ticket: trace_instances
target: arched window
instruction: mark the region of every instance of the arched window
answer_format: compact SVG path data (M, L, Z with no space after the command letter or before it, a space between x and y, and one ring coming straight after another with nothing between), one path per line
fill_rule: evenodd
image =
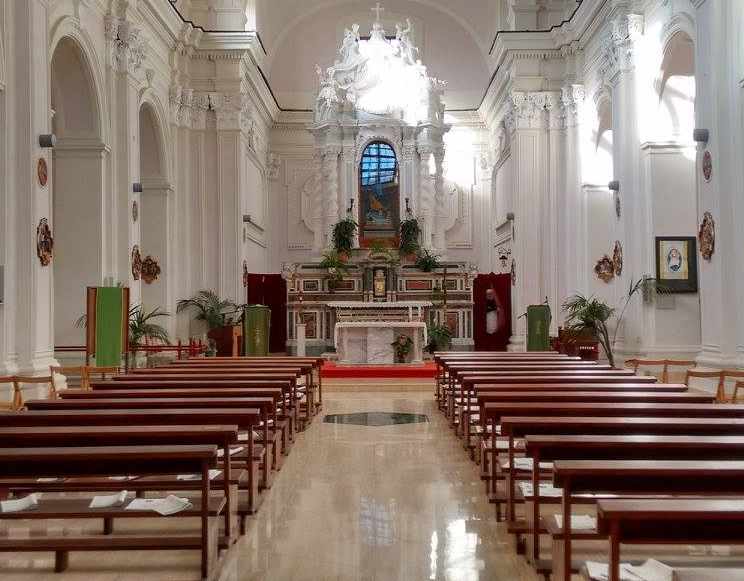
M388 143L377 141L369 144L364 150L360 165L360 226L362 242L367 242L371 239L389 239L392 243L397 235L399 221L399 169L396 155L392 147Z

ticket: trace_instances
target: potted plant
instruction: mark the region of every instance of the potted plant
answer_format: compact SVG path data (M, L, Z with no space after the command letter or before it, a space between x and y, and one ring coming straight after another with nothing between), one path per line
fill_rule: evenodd
M332 235L333 247L342 260L347 259L353 248L354 237L358 228L358 224L351 217L347 217L335 224Z
M396 363L405 363L412 349L413 341L410 337L401 333L391 345L394 351Z
M412 217L410 217L400 222L400 237L399 250L401 255L409 257L414 256L419 252L419 238L421 233L421 229L418 220Z
M567 315L566 320L566 330L572 335L577 337L588 335L597 340L604 351L611 366L615 367L614 347L619 329L623 321L625 312L633 297L639 292L644 293L650 288L655 288L660 294L667 290L656 285L654 279L644 277L636 281L631 280L628 292L624 299L623 305L618 314L618 310L595 296L586 297L580 294L571 295L561 306ZM614 333L610 337L610 327L613 317L615 321Z
M213 290L201 290L193 298L179 300L177 304L177 313L192 309L196 311L195 319L205 322L208 328L207 336L215 341L218 355L228 356L232 354L233 332L233 327L240 322L242 310L241 306L229 300L221 299Z
M432 354L436 351L448 350L451 346L452 336L452 331L446 325L440 324L431 324L427 325L428 343L425 349Z
M417 256L415 266L422 271L427 273L433 271L441 266L440 257L432 252L428 249L422 249Z
M348 265L341 258L338 251L334 249L329 249L323 255L323 259L320 264L320 268L326 269L328 273L329 283L329 290L333 291L337 283L343 280L344 276L348 273Z

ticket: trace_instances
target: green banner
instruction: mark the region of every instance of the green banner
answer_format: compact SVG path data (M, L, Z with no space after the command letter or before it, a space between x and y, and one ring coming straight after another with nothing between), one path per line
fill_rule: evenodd
M128 314L123 313L123 288L117 287L99 287L96 293L96 319L95 356L96 366L121 366L121 355L123 351L122 338L123 320Z
M527 307L527 351L548 351L550 347L550 340L549 333L551 318L550 309L548 305L533 305Z
M271 312L268 306L261 305L249 305L244 308L243 327L243 355L250 356L266 356L269 352L269 339Z

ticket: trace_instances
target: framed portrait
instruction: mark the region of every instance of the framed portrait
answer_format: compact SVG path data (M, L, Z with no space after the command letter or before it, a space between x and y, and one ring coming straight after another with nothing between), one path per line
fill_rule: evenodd
M656 237L656 278L658 286L663 287L667 293L693 293L698 291L696 237Z

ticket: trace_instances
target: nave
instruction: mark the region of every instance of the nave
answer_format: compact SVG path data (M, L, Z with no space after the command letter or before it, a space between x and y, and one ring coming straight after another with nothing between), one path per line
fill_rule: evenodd
M538 579L519 558L486 498L477 467L471 463L447 427L447 420L438 412L430 392L328 393L324 398L324 413L335 414L371 411L407 412L427 415L429 422L375 427L314 422L299 438L257 515L227 557L220 581L256 581L265 579L354 581L426 579L456 581L534 581ZM45 554L0 555L3 581L134 581L147 580L189 581L198 579L198 553L185 552L106 553L73 553L69 572L53 574L53 556ZM34 523L13 526L17 535L29 534ZM86 522L78 526L96 527Z

